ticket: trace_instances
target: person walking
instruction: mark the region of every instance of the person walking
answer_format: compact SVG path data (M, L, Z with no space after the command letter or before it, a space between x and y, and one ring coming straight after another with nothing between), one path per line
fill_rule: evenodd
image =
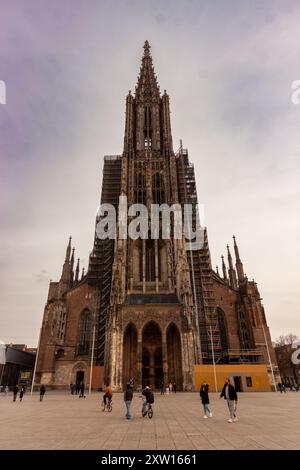
M85 383L83 382L81 382L80 387L80 391L79 398L85 398Z
M176 395L176 384L177 383L173 382L173 391Z
M231 383L230 378L227 378L224 385L221 393L220 398L224 397L224 398L227 402L228 407L230 415L230 417L228 420L229 424L230 423L238 421L236 414L237 400L238 400L237 393L235 388Z
M13 401L16 402L16 400L19 390L19 388L17 384L15 384L13 388Z
M164 395L164 384L163 380L161 380L160 385L159 389L160 387L160 394L163 395Z
M40 388L40 402L42 402L46 391L45 385L44 387L43 383Z
M126 407L126 419L132 419L131 413L130 410L133 397L133 389L130 383L129 382L126 384L126 388L124 394L124 400Z
M23 385L21 388L21 390L19 395L20 401L21 402L22 402L24 394L25 394L25 389Z
M209 387L208 383L204 381L201 386L200 390L200 394L201 400L203 407L204 411L204 415L203 418L206 419L209 417L212 418L212 414L209 407L210 400L209 399Z

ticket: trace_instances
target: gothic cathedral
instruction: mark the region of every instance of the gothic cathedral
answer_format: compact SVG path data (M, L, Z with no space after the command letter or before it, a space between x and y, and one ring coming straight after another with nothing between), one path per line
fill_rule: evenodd
M256 283L248 280L245 275L237 244L234 237L235 266L228 246L228 269L223 256L221 273L212 269L207 231L202 228L202 242L197 249L190 249L185 236L175 237L174 217L171 217L170 238L163 237L160 225L158 236L153 238L151 228L151 208L153 204L180 207L197 204L197 195L194 168L190 162L187 150L181 147L174 153L172 138L169 97L165 90L161 94L154 70L148 41L146 41L138 81L133 95L129 90L126 100L125 135L122 155L108 156L104 158L101 204L111 204L117 214L115 236L103 239L96 234L87 272L80 274L79 259L75 268L74 251L70 238L60 280L50 284L42 325L37 362L36 382L59 388L80 381L91 384L94 389L109 383L115 390L122 390L128 380L133 379L137 390L148 384L157 389L162 383L175 382L178 390L193 390L195 385L195 364L211 364L213 360L220 364L243 363L254 364L276 362L262 303ZM120 236L119 227L124 223L119 208L120 196L126 196L127 209L141 203L147 208L146 237L133 238ZM125 223L129 224L131 220L130 211ZM195 213L191 219L194 228L196 217ZM103 219L98 215L96 224Z

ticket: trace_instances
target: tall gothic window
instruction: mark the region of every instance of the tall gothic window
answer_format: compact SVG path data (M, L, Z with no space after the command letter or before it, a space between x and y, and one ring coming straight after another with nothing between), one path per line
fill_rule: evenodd
M163 178L161 174L157 172L153 175L152 180L152 191L153 203L156 204L160 204L164 203L165 196L164 189L164 185Z
M162 272L168 272L166 271L167 265L166 267L167 260L166 251L166 247L165 243L161 240L159 240L158 243L158 275L159 281L162 281Z
M151 137L146 137L144 142L145 148L146 149L151 149L152 145L152 142Z
M143 280L143 252L142 243L140 243L139 248L139 279L141 283Z
M62 311L60 313L58 325L58 333L57 331L58 340L63 341L64 339L65 334L66 318L66 312Z
M224 311L219 308L218 311L218 321L220 334L221 346L223 351L227 351L229 348L228 341L227 328L227 324Z
M146 106L145 108L144 117L144 143L145 149L151 149L152 145L152 133L151 112L150 107Z
M246 314L246 313L241 305L238 309L239 330L240 335L241 349L251 349L253 345L250 336L250 328L249 330Z
M138 173L136 179L135 201L136 203L145 204L146 202L146 188L145 177L142 173Z
M147 240L146 241L146 281L151 281L149 282L155 281L155 252L154 241L150 239L149 239Z
M89 354L90 344L92 329L92 316L90 311L89 310L85 310L81 313L80 322L79 344L78 347L78 354L82 355L86 355Z

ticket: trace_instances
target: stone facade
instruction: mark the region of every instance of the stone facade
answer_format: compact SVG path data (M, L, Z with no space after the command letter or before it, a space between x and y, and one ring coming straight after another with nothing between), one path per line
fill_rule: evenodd
M73 278L74 250L71 258L71 237L66 251L66 257L60 282L50 282L47 302L45 309L41 331L37 362L37 371L36 382L64 388L72 382L76 383L77 372L81 370L86 381L89 377L91 337L93 329L93 321L96 325L97 309L97 303L99 296L99 291L87 283L84 276L79 281L78 262L74 280ZM84 337L81 330L85 318L85 324L87 331Z
M220 364L235 360L257 363L269 363L269 355L275 368L276 362L260 296L255 282L249 282L244 273L235 239L236 264L235 268L228 248L228 271L223 258L223 276L212 270L206 229L202 246L193 252L188 249L184 235L177 240L173 235L175 220L171 217L171 237L165 240L159 231L158 239L150 236L151 216L148 220L147 237L135 239L122 237L120 231L124 222L118 212L119 196L127 196L127 209L137 203L144 204L150 215L152 204L182 205L197 202L197 195L194 170L182 145L178 154L173 151L169 98L165 90L161 95L154 70L149 44L146 40L138 82L133 96L129 90L126 101L124 148L121 156L105 157L101 202L113 204L118 214L116 236L113 240L102 241L96 235L87 273L79 277L79 260L74 271L74 252L69 241L60 282L51 282L41 332L36 381L62 388L72 382L89 381L90 364L104 368L104 382L119 391L131 377L138 389L146 385L158 388L162 382L176 382L178 390L192 390L194 386L194 364L211 363L213 356ZM129 213L126 228L132 220ZM103 219L99 215L96 224Z

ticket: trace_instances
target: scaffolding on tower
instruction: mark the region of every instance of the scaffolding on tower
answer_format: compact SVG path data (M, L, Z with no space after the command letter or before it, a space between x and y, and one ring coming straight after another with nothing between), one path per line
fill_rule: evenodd
M88 277L89 283L99 287L100 296L97 326L96 353L95 355L97 364L103 366L104 362L106 335L106 322L110 305L110 301L112 274L112 269L114 258L115 239L111 238L102 239L98 237L95 229L95 235L93 251L90 255ZM101 197L101 204L110 204L114 206L117 214L119 201L121 177L121 155L104 156L103 177L103 181ZM101 218L97 214L96 223L96 227Z
M202 246L197 249L189 250L189 254L188 258L193 289L194 301L198 320L201 354L199 360L200 363L210 363L222 356L222 350L219 327L217 309L214 293L211 261L206 228L201 228L203 231L202 242ZM192 230L196 231L197 203L198 203L197 196L194 167L189 161L188 154L188 150L183 148L182 142L178 151L176 154L177 158L178 180L179 194L181 204L192 204L194 208L192 218Z

